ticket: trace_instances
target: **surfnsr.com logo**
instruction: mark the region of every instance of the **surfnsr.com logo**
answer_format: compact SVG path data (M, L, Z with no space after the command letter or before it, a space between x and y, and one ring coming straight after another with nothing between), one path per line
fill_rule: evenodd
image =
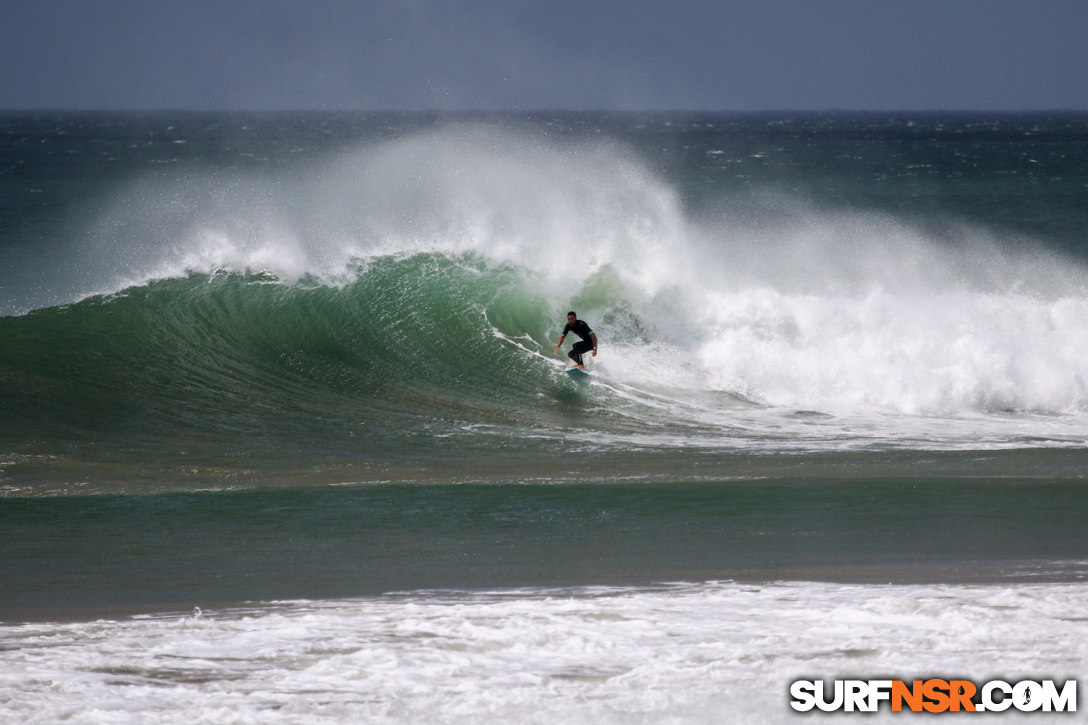
M965 679L933 679L923 680L834 680L831 684L820 680L797 680L790 685L791 706L795 711L806 712L816 709L823 711L874 712L887 702L893 712L909 711L934 713L955 712L1001 712L1009 710L1024 712L1075 712L1077 708L1077 680L1069 680L1060 685L1053 680L1025 680L1015 683L993 680L980 685Z

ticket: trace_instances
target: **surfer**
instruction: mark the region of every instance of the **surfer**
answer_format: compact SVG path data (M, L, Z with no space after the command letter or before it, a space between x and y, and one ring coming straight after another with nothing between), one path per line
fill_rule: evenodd
M575 311L567 313L567 323L553 353L558 354L567 334L572 331L582 339L574 344L568 355L573 362L573 367L578 369L585 370L582 355L592 349L593 356L597 356L597 338L595 334L586 322L578 319Z

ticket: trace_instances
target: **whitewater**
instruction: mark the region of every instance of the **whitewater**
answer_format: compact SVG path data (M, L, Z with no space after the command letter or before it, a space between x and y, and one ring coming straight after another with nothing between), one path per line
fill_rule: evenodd
M968 671L1006 677L1034 672L1076 677L1088 653L1071 616L1084 616L1082 586L1004 590L778 584L759 586L712 583L700 586L679 585L636 591L602 589L397 595L377 601L284 603L254 611L194 612L59 626L27 625L5 631L4 682L18 689L0 705L0 715L23 722L137 722L140 716L162 722L441 722L579 722L640 723L793 722L800 716L787 706L785 683L812 677L814 669L861 673ZM885 711L865 718L893 723L906 715ZM998 656L1001 662L979 668L979 657ZM806 718L841 719L842 714L810 713ZM1007 722L1015 712L995 716ZM1043 623L1041 635L1029 624Z

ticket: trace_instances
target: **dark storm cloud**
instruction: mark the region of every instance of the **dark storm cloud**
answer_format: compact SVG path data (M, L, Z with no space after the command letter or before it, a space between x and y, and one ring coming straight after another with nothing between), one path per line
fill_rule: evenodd
M363 109L696 108L719 109L843 108L864 109L956 108L1007 109L1088 107L1088 44L1083 41L1088 5L1078 0L915 0L769 0L762 2L511 0L394 0L386 2L243 0L172 2L122 0L5 0L0 3L0 108L354 108Z

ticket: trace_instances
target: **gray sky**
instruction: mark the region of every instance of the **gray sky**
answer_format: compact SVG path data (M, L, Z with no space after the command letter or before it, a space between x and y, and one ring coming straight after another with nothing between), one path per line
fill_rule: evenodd
M742 111L796 109L903 110L940 109L1004 110L1088 109L1088 0L385 0L0 0L0 109L512 109L694 109Z

